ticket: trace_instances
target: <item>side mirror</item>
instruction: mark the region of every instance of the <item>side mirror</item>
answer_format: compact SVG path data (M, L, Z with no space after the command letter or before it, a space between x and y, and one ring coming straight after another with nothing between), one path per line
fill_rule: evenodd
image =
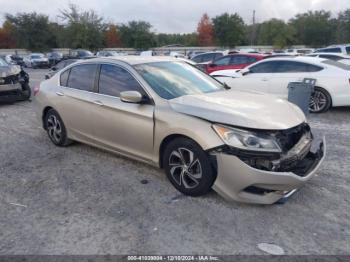
M120 97L121 101L128 103L141 103L143 101L143 97L140 92L136 91L125 91L120 93Z
M250 73L250 70L246 68L241 70L240 69L240 73L244 76Z

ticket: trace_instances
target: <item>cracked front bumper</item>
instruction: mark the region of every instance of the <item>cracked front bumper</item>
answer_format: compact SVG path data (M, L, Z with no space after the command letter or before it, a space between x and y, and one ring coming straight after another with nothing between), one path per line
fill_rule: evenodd
M245 163L236 156L223 153L215 153L217 164L217 178L212 188L219 194L228 200L233 200L241 202L261 204L272 204L276 202L287 195L292 191L299 188L314 176L324 159L326 154L326 146L325 137L323 140L318 146L317 152L310 152L314 158L315 157L314 161L306 173L301 176L291 172L282 172L266 171L254 168ZM246 189L252 189L250 188L259 189L256 193Z

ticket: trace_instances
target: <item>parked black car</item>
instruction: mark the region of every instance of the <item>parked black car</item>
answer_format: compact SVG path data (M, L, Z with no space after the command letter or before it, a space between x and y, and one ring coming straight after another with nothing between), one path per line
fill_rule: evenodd
M63 54L59 52L53 51L55 52L51 52L47 54L47 57L49 61L50 66L53 66L60 62L63 58Z

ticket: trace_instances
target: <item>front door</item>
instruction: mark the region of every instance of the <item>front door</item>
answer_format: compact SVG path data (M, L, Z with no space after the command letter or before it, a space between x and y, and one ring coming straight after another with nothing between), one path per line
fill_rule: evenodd
M125 91L137 91L146 96L146 93L137 80L125 69L117 65L105 64L101 64L100 73L98 83L98 93L93 94L93 102L94 108L91 116L94 120L94 132L96 141L103 146L124 154L130 155L148 161L152 159L153 147L154 117L154 104L143 104L127 103L120 100L120 92Z

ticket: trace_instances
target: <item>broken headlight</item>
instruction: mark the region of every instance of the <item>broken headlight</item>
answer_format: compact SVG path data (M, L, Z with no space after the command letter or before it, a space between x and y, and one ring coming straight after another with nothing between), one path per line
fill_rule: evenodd
M280 153L282 151L279 145L274 137L266 135L264 135L249 131L235 128L217 124L214 124L212 127L222 140L229 146L245 150L258 151L271 152L275 152Z

